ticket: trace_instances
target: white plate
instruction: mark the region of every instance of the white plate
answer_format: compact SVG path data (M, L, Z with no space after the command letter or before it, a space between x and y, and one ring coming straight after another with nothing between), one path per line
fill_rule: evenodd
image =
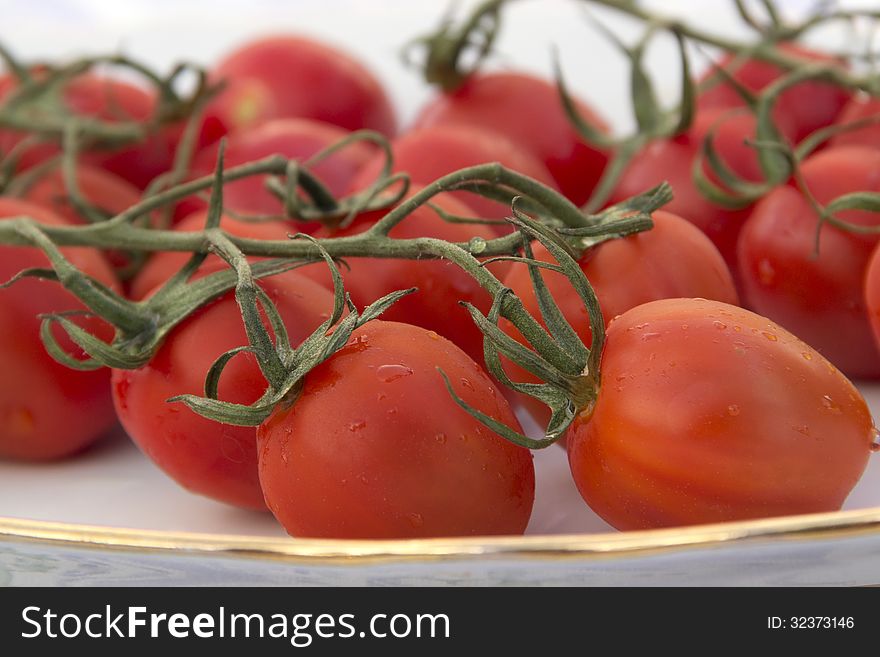
M269 515L240 511L185 493L163 475L122 436L117 434L74 461L49 465L0 464L0 584L526 584L619 585L880 584L880 458L876 458L840 513L660 531L615 533L586 507L572 484L563 450L553 447L536 454L538 481L535 511L526 538L411 541L309 541L289 539ZM207 63L230 45L254 35L287 27L317 34L356 52L385 78L405 118L409 117L430 92L392 56L405 38L431 28L447 3L433 0L365 2L338 0L263 1L246 3L229 1L206 4L191 1L106 3L92 0L20 3L5 25L6 43L23 56L53 56L120 47L164 67L181 57ZM549 75L549 43L558 42L571 85L596 103L622 129L627 128L626 68L612 48L594 39L585 52L583 17L574 2L514 3L500 46L502 62ZM736 24L723 18L730 2L678 2L658 3L669 13L682 9L693 22L710 14L712 27ZM667 97L675 98L673 51L659 48L651 61ZM880 384L862 385L877 418L880 411ZM603 13L603 18L627 35L634 35L633 25Z

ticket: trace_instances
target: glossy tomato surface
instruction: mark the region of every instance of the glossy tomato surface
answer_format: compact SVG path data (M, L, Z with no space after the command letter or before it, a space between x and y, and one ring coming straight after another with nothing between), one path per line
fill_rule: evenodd
M844 132L836 136L830 141L830 145L852 145L871 146L875 148L880 148L880 99L865 95L858 94L853 96L838 116L835 124L844 125L860 122L867 122L864 127Z
M597 294L606 324L619 315L641 304L660 299L682 297L704 297L736 305L738 298L730 273L719 253L704 234L690 223L671 213L659 211L653 214L655 225L651 230L633 236L604 243L583 257L579 264ZM551 294L567 320L588 347L592 337L587 309L565 276L545 270L543 278ZM516 264L503 281L522 301L527 311L542 322L540 310L527 267ZM520 400L538 423L546 424L549 419L548 407L530 397L522 396ZM504 368L515 381L539 382L535 376L508 361ZM501 329L522 344L527 345L525 338L508 319L501 319ZM542 245L536 245L534 249L536 259L553 263L553 258Z
M457 125L439 125L406 133L392 142L392 150L394 161L393 172L406 172L413 182L426 186L443 176L463 168L495 162L538 181L556 190L556 184L548 169L529 152L500 135L469 126ZM468 207L476 217L487 219L502 219L511 214L509 205L487 199L471 192L457 191L452 193ZM365 189L375 181L385 161L384 155L377 155L364 168L356 178L352 186L353 191ZM507 226L500 226L498 232L508 232Z
M167 403L169 398L183 394L203 395L206 375L213 362L227 350L248 344L238 306L231 293L192 314L173 330L151 362L137 370L114 370L112 381L113 397L119 418L127 433L146 455L179 484L192 492L236 506L257 509L265 508L257 473L257 457L254 428L223 425L201 417L180 403ZM332 306L332 295L318 284L290 272L262 281L261 285L276 305L287 327L292 344L298 344L329 316ZM256 401L267 388L254 356L245 352L233 359L224 372L219 389L220 399L247 405Z
M607 153L587 144L573 127L565 113L555 83L527 74L510 72L473 74L456 90L437 97L424 108L416 122L417 128L438 125L470 125L503 135L528 151L546 166L564 195L579 206L588 199L607 162ZM602 131L608 131L608 124L585 101L575 100L582 119Z
M306 119L278 119L232 134L228 140L224 156L224 164L226 169L275 155L281 155L303 163L316 154L350 135L347 130L327 123ZM334 196L339 197L347 192L359 171L377 150L365 142L357 142L332 155L309 169ZM251 176L224 186L224 206L241 214L264 215L283 215L283 203L265 187L267 176ZM202 150L194 160L192 168L195 176L210 175L215 168L218 148L214 146Z
M794 140L799 141L815 130L832 124L849 99L849 93L846 89L827 82L805 81L790 87L781 94L775 107L774 119L788 123L791 127ZM785 71L774 65L755 59L748 59L741 63L734 63L734 56L727 54L715 66L726 69L735 81L749 91L758 93L783 76ZM743 107L744 101L733 85L721 81L698 95L698 108ZM782 43L779 48L784 54L801 59L804 64L822 64L844 66L842 62L831 55L790 43ZM701 82L713 74L714 66L702 77Z
M382 314L383 319L417 325L436 332L453 342L477 362L483 363L483 338L466 309L459 302L470 302L486 314L491 306L491 298L473 277L448 260L436 259L346 258L342 270L347 290L356 306L362 308L391 292L416 286L419 291L402 299ZM389 236L395 239L412 239L426 237L466 243L476 236L487 240L497 237L495 233L486 225L449 223L443 220L429 206L421 206L392 230ZM384 210L361 214L346 230L321 229L315 236L319 238L348 236L364 232L386 214ZM453 196L445 193L432 198L432 203L450 214L468 214L468 209ZM332 285L326 265L320 263L303 268L303 273L328 286ZM498 275L507 267L492 270ZM409 193L416 193L420 189L416 185Z
M569 463L579 491L594 511L618 529L643 529L838 510L866 467L874 434L870 412L857 389L819 353L771 321L739 308L708 300L682 299L651 302L630 310L610 323L602 364L602 383L594 411L577 418L568 434Z
M348 130L369 129L390 135L396 131L396 117L388 97L377 78L351 55L336 47L297 35L276 35L256 39L242 45L219 62L211 74L212 80L226 82L227 88L208 109L208 119L216 124L212 131L222 133L253 126L262 121L279 118L306 118L333 124Z
M482 369L446 339L420 328L392 322L374 321L357 330L347 346L307 375L301 396L289 407L280 407L258 430L260 478L269 508L291 536L304 537L351 538L405 538L507 534L522 534L529 520L534 496L534 469L530 452L497 436L456 405L436 368L443 368L457 394L474 407L517 430L518 422L503 397Z
M9 288L0 290L0 357L5 373L0 379L0 458L42 460L62 458L80 451L100 438L115 422L110 393L108 370L82 372L71 369L55 361L46 351L40 339L40 314L83 309L83 305L57 283L37 280L23 280ZM85 248L66 248L61 251L75 267L104 284L118 291L119 286L109 264L97 251ZM5 282L24 269L49 266L49 260L35 248L0 246L0 280ZM65 220L45 208L17 199L0 197L0 221L11 217L28 216L44 225L69 225ZM113 330L101 321L90 318L78 318L76 323L105 341L113 339ZM78 357L86 356L59 331L56 335L64 350Z
M785 327L815 348L850 377L880 377L880 353L874 343L864 303L863 282L868 259L877 241L877 234L849 232L825 223L820 230L818 256L815 251L819 217L803 194L792 186L782 186L763 198L755 207L740 236L739 251L740 268L746 299L751 308ZM824 205L849 192L880 190L880 151L871 148L850 146L833 148L815 154L801 165L804 182L819 203ZM866 211L846 211L838 213L839 218L863 226L877 226L880 215Z

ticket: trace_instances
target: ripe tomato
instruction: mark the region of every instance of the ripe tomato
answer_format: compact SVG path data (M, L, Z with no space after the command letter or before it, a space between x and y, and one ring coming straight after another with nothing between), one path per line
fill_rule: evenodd
M51 358L44 348L39 336L40 314L82 309L83 305L57 283L34 280L24 280L0 292L0 359L7 375L0 377L0 458L39 460L55 459L71 455L93 443L115 423L109 388L109 372L103 370L82 372L70 369ZM47 258L35 248L0 246L0 280L5 281L24 269L49 266ZM110 287L118 290L118 283L109 265L96 250L84 248L64 248L63 253L81 271ZM0 220L27 215L44 225L67 225L67 221L42 207L17 199L0 196ZM112 339L113 333L109 326L94 318L79 318L78 324L104 340ZM59 332L57 336L59 343L69 353L82 355L67 336Z
M225 57L212 71L213 81L226 81L227 88L209 107L207 119L216 135L252 126L269 119L299 117L330 123L349 130L370 129L389 135L395 133L396 121L392 105L378 80L353 56L329 45L300 36L280 35L249 41Z
M849 99L849 91L830 83L808 81L794 85L782 93L775 108L775 118L789 123L792 128L792 136L796 143L815 130L832 124ZM774 65L758 60L747 60L735 70L731 69L734 56L727 54L717 63L717 67L728 69L736 81L750 91L758 93L784 75L784 71ZM722 81L700 94L698 98L699 109L742 107L744 102L733 86ZM778 46L785 54L803 59L805 63L833 63L844 67L844 63L830 55L805 48L797 44L785 43ZM715 69L711 69L702 77L701 82L711 75Z
M880 346L880 247L874 249L873 253L869 261L865 276L865 303L868 316L876 343Z
M578 263L597 294L606 324L615 317L641 304L658 299L682 297L703 297L736 305L738 298L730 273L717 250L706 237L690 223L671 213L660 211L653 214L655 225L651 230L625 238L606 242L584 256ZM542 277L563 314L585 344L589 345L592 337L587 310L566 277L555 272L545 271ZM503 281L523 302L526 309L533 317L540 318L541 313L527 267L516 265ZM549 410L545 405L526 395L519 398L534 419L543 425L549 420ZM538 378L507 360L505 370L516 381L538 383ZM503 318L500 323L502 330L526 346L526 340L509 320ZM534 247L535 258L552 263L553 259L541 244Z
M139 202L141 195L138 189L123 179L105 170L84 164L77 166L76 182L80 192L88 203L112 216L122 212ZM70 200L62 172L58 169L53 169L39 179L25 191L22 198L48 208L73 223L85 223L84 219Z
M418 287L418 292L403 298L383 313L383 319L416 325L436 332L453 342L479 364L483 362L483 338L466 309L459 305L458 301L467 301L488 313L491 297L471 276L449 261L441 260L409 260L381 258L346 258L347 267L341 267L346 287L357 307L362 308L389 293L409 286ZM496 236L488 226L476 224L457 224L444 221L430 207L422 206L390 232L390 237L397 239L431 237L458 242L467 242L475 236L488 240ZM362 213L347 229L333 231L325 228L316 232L316 237L342 237L363 232L384 216L387 210ZM443 193L432 198L432 203L453 214L468 214L468 209L450 195ZM302 272L327 286L332 286L326 265L319 263L303 268ZM505 266L492 271L497 275L506 270ZM420 189L416 186L409 193L414 194Z
M577 418L568 433L569 461L579 492L595 512L620 530L719 522L771 516L838 510L865 469L874 435L870 411L856 388L819 353L771 321L740 308L701 299L669 299L641 305L616 318L609 326L602 362L602 386L592 413Z
M229 168L276 154L300 161L304 161L349 135L348 131L333 125L307 119L279 119L266 122L254 128L235 133L229 138L225 152L224 167ZM376 149L364 142L358 142L332 155L315 166L311 170L335 197L342 196L349 188L357 173L374 154ZM224 188L224 207L243 214L283 214L283 204L265 188L266 176L251 176L242 180L226 184ZM194 160L192 168L197 176L210 174L215 168L218 148L214 146L202 150Z
M854 95L847 104L837 118L836 123L842 125L874 117L877 121L868 126L855 130L842 133L834 137L829 143L834 146L843 145L859 145L880 148L880 98L863 95Z
M544 165L528 152L503 137L493 133L467 126L440 125L409 132L391 142L394 160L393 172L407 172L413 182L426 185L445 175L462 168L496 161L508 168L530 177L554 189L556 184ZM499 203L468 192L453 192L477 217L487 219L499 219L509 216L511 212L509 204ZM384 163L384 155L377 155L361 171L352 185L352 191L363 190L375 181ZM499 227L499 232L508 232L507 227Z
M608 154L585 143L566 116L555 85L543 79L522 73L479 73L471 76L456 90L439 96L424 108L416 122L416 127L427 127L435 125L468 125L499 133L529 152L546 166L564 195L577 205L585 203L600 177L608 158ZM600 130L607 131L608 125L592 108L582 101L576 101L581 117Z
M130 296L137 301L143 299L153 290L165 282L184 266L191 256L190 252L179 252L168 251L154 253L131 283ZM290 222L279 221L257 222L240 221L224 215L221 219L221 227L233 236L269 240L284 240L298 229ZM195 212L174 226L174 230L182 232L198 232L204 230L207 217L207 209ZM220 257L212 254L207 257L193 277L197 278L214 272L229 266Z
M690 132L674 138L658 140L650 144L631 161L612 194L611 202L616 203L643 192L664 181L670 182L675 196L664 208L694 223L709 237L721 253L736 279L738 279L736 252L738 234L749 213L748 209L727 209L712 202L704 196L693 181L692 168L704 140L712 132L714 146L720 157L735 174L749 181L758 182L763 180L757 153L744 142L748 139L754 140L756 127L755 117L747 113L731 113L723 108L698 112Z
M859 235L824 224L821 230L818 258L814 252L818 217L802 194L791 185L776 189L757 203L740 236L739 259L745 298L751 308L785 327L814 347L850 377L880 377L880 353L874 343L865 308L862 290L865 271L871 251L878 240L876 235ZM848 192L880 190L880 151L872 148L849 146L820 151L802 163L801 169L806 185L822 205ZM837 214L842 219L862 225L878 225L878 214L864 211L845 211Z
M229 294L198 310L173 330L151 362L138 370L114 370L112 380L113 396L119 419L130 437L163 471L188 490L236 506L257 509L265 507L257 475L257 455L254 428L221 425L201 417L180 404L168 404L167 399L180 394L203 394L205 376L215 359L230 349L247 344L242 318L233 294ZM276 305L284 320L294 344L300 342L328 317L332 306L332 295L321 286L292 272L264 279L260 284ZM266 383L252 354L244 353L232 360L224 372L219 389L220 399L246 404L255 402L266 390Z
M87 73L75 77L66 84L63 97L67 107L73 115L96 118L110 122L146 122L153 117L156 107L156 96L153 92L115 78ZM107 170L141 189L145 188L155 177L171 168L180 131L180 126L169 126L155 129L142 141L114 148L94 149L81 153L80 161ZM19 169L26 169L61 152L56 144L43 143L25 150L19 161ZM0 146L6 151L23 138L23 132L3 131L0 135ZM15 81L0 85L0 99L4 94L4 85L7 93L15 86Z
M307 375L300 396L292 405L279 407L258 429L260 479L269 508L291 536L301 537L364 538L405 538L523 533L529 520L534 498L534 468L530 452L496 435L457 406L446 389L437 367L446 372L456 393L469 404L516 430L518 421L485 372L452 343L424 329L394 322L372 321L357 331L348 345Z

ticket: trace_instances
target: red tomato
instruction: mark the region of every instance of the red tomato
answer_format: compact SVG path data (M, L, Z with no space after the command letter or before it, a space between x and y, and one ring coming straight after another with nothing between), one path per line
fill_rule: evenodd
M79 190L87 202L112 216L121 213L140 201L141 195L138 189L126 181L102 169L83 164L77 166L76 180ZM76 209L70 199L62 172L58 169L54 169L39 179L24 192L23 198L48 208L73 223L84 223L84 219Z
M113 397L120 421L131 438L157 465L182 486L195 493L240 507L262 509L264 504L257 473L257 454L254 428L222 425L203 418L180 404L168 404L167 399L180 394L203 394L205 375L216 358L230 349L248 344L242 319L233 294L229 294L197 311L173 330L151 362L138 370L113 370ZM291 272L265 279L260 284L279 309L294 344L303 340L328 317L332 306L332 295L321 286ZM254 356L246 353L235 357L224 372L219 389L220 399L245 404L255 402L267 388Z
M602 362L602 386L592 413L578 417L568 432L569 462L578 490L593 510L615 527L626 530L739 520L762 517L838 510L866 467L874 434L870 412L857 389L815 350L772 322L740 308L702 299L672 299L643 304L617 318L609 327Z
M258 430L260 480L270 509L289 534L300 537L365 538L409 538L443 536L522 534L528 522L534 500L534 468L530 452L497 436L457 406L445 388L437 367L446 372L456 393L469 404L518 431L518 421L485 372L450 342L421 328L394 322L373 321L358 330L346 347L308 374L301 394L293 405L280 407Z
M877 121L870 125L859 129L842 133L830 140L830 144L834 146L845 145L859 145L880 148L880 99L862 94L853 96L838 117L835 123L842 125L874 117Z
M829 83L809 81L788 88L779 98L776 107L775 118L789 123L792 128L792 136L796 143L815 130L832 124L850 97L846 89ZM751 59L746 61L735 70L730 71L737 82L752 92L759 92L784 75L783 70L769 63ZM744 102L732 85L720 82L698 96L698 108L727 108L744 106ZM805 48L796 44L780 44L780 50L789 55L801 58L806 63L835 63L843 67L844 63L830 55ZM715 65L722 68L730 68L734 56L727 54ZM700 82L712 75L713 69L709 69Z
M307 119L279 119L264 123L256 127L233 134L229 139L225 152L224 165L229 168L277 154L300 161L304 161L349 135L348 131L333 125ZM377 150L366 142L359 142L348 147L319 163L311 170L335 197L339 197L346 193L358 172ZM283 204L265 188L266 176L251 176L224 186L224 206L232 210L244 214L283 214ZM194 160L192 169L197 176L210 174L215 168L218 148L214 146L201 151Z
M299 36L285 35L258 39L244 44L221 61L212 72L212 79L225 81L228 87L210 106L207 116L213 133L224 133L252 126L269 119L297 117L316 120L337 125L348 130L371 129L389 135L395 132L396 121L390 101L377 79L354 57L332 46Z
M436 332L453 342L477 362L483 363L483 338L468 312L457 302L466 300L487 313L492 299L475 280L453 263L443 260L411 260L379 258L346 258L347 267L342 267L346 288L356 306L362 308L385 295L403 288L418 287L419 291L402 299L382 314L382 319L416 325ZM488 240L497 237L488 226L475 224L457 224L444 221L430 207L422 206L391 231L390 237L397 239L431 237L457 242L467 242L475 236ZM344 230L332 231L325 228L318 231L316 237L343 237L365 231L386 214L387 209L363 214ZM448 193L433 197L432 203L453 214L467 214L469 210ZM327 286L332 285L326 265L319 263L304 268L302 272ZM498 276L508 267L493 270ZM415 187L409 194L415 194L419 188Z
M83 309L82 305L57 283L25 280L0 291L0 358L6 375L0 378L0 458L44 460L70 456L93 443L115 423L109 391L109 372L105 370L83 372L70 369L52 359L45 350L39 336L40 314ZM6 281L23 269L48 266L48 259L35 248L0 246L0 280ZM111 268L97 251L85 248L64 248L63 253L77 268L115 290L119 287ZM65 220L42 207L13 198L0 197L0 220L26 215L46 225L68 225ZM77 323L102 339L111 340L114 334L109 326L97 320L82 318ZM73 343L62 333L57 333L59 343L70 353L77 354Z
M79 116L96 118L110 122L146 122L153 117L156 107L156 95L152 92L118 79L87 73L76 77L66 84L64 91L64 101L71 113ZM95 149L81 154L81 161L105 169L141 189L145 188L156 176L169 170L172 166L180 126L169 126L155 131L142 141L113 149ZM19 161L19 169L28 168L60 152L56 144L42 144L26 150ZM0 147L7 150L23 138L23 134L4 130L0 137ZM0 99L15 86L15 82L0 83Z
M131 298L138 300L143 299L153 290L165 282L185 265L191 256L190 252L178 252L168 251L155 253L146 263L132 283L130 293ZM240 221L224 215L221 219L221 227L233 236L267 240L286 240L291 233L297 232L297 228L290 222L275 221L263 222L250 222ZM182 232L198 232L204 230L207 217L207 209L194 213L174 226L174 230ZM230 266L218 256L212 254L207 257L194 277L197 278Z
M869 320L873 331L876 343L880 346L880 247L874 249L867 268L865 276L865 302Z
M706 137L713 130L713 144L720 157L738 176L753 182L759 182L763 179L756 151L745 144L746 139L754 140L756 125L754 116L747 113L731 113L723 109L699 111L690 132L675 138L659 140L650 144L633 159L619 181L611 199L613 204L643 192L664 181L670 182L675 198L664 208L696 224L713 241L737 279L736 245L739 232L749 213L748 209L730 210L714 204L702 194L693 181L692 172L693 163Z
M658 299L682 297L703 297L736 305L738 298L730 273L717 250L706 237L690 223L671 213L660 211L653 214L655 225L650 231L605 243L583 257L579 264L597 294L606 324L615 317L641 304ZM550 292L566 318L585 344L589 345L592 337L587 310L579 297L573 292L570 282L561 274L545 271L542 276ZM527 267L516 265L503 281L523 302L526 309L534 318L541 319L540 310ZM537 422L544 424L549 420L549 411L546 406L530 397L522 396L521 401ZM539 383L535 376L508 361L504 368L515 381ZM509 320L501 319L501 330L526 346L526 340ZM542 245L535 245L534 250L536 259L553 262L553 258Z
M407 172L413 182L426 185L445 175L463 168L497 161L508 168L532 178L556 190L556 184L546 167L528 152L499 135L467 126L438 126L411 131L393 141L394 172ZM487 219L500 219L511 215L510 204L498 203L469 192L453 192L477 217ZM377 155L363 168L352 186L352 190L361 190L372 184L376 179L384 162L384 155ZM498 232L508 232L507 227L498 227Z
M821 231L819 257L813 257L818 217L802 194L791 185L778 188L757 203L740 236L739 259L745 297L751 308L784 326L814 347L850 377L880 377L880 353L874 343L862 295L865 269L872 249L878 240L876 235L861 235L840 230L825 223ZM820 204L826 204L847 192L880 190L880 150L850 146L830 149L817 153L802 163L801 169L806 184ZM842 219L862 225L878 225L878 214L864 211L839 212Z
M586 202L600 177L608 158L608 154L585 143L571 124L563 109L556 86L548 81L522 73L487 73L472 75L455 91L441 95L424 108L416 123L417 128L437 125L464 124L499 133L529 152L546 166L564 195L579 206ZM608 132L608 125L592 108L582 101L576 101L581 117L598 129Z

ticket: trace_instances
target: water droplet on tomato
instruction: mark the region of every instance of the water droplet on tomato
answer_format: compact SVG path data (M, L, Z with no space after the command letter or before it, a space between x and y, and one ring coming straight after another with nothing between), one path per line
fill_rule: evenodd
M389 416L393 416L397 414L398 412L398 408L396 407L391 407L386 411L386 415Z
M824 408L830 412L834 414L841 414L841 410L839 405L828 395L824 395L822 399L822 403Z
M768 259L762 259L758 265L758 276L759 280L762 285L769 286L773 284L776 277L776 273L775 269Z
M464 377L460 377L460 381L463 387L468 388L466 389L474 390L473 384L472 384L470 380Z
M776 342L779 338L773 333L765 331L761 331L762 335L768 340L772 342Z
M641 336L641 340L647 342L647 341L656 339L661 337L661 333L655 332L648 332L650 333L645 333Z
M880 430L876 427L872 427L872 442L870 448L872 452L880 452Z
M381 392L377 394L377 401L381 401L387 398L387 394Z
M727 328L726 324L718 320L714 320L713 322L713 326L717 329L719 330L723 330Z
M435 340L439 340L439 334L432 330L428 330L430 331L427 331L427 335L430 339Z
M447 438L446 434L442 433L437 433L434 438L437 443L442 445L443 444L447 443Z
M376 374L380 381L384 383L389 383L399 379L413 374L413 370L405 365L393 364L388 364L377 367Z
M737 416L740 414L740 410L739 406L735 404L730 404L727 409L728 415L733 416Z
M682 330L688 330L689 326L688 324L682 324L681 327Z
M369 479L366 474L367 473L361 472L357 477L360 482L365 485L369 485Z
M809 436L811 435L809 427L806 425L799 425L797 426L793 426L792 428L799 433L805 436Z
M742 331L742 327L738 325L734 325L733 330L736 332L740 332Z
M812 355L808 352L802 352L802 356L805 360L810 361L812 360Z
M357 420L359 421L354 421L349 424L348 428L350 432L356 432L366 428L366 421L362 420Z
M418 513L412 513L405 514L407 519L413 528L421 528L424 524L424 519L422 515Z

